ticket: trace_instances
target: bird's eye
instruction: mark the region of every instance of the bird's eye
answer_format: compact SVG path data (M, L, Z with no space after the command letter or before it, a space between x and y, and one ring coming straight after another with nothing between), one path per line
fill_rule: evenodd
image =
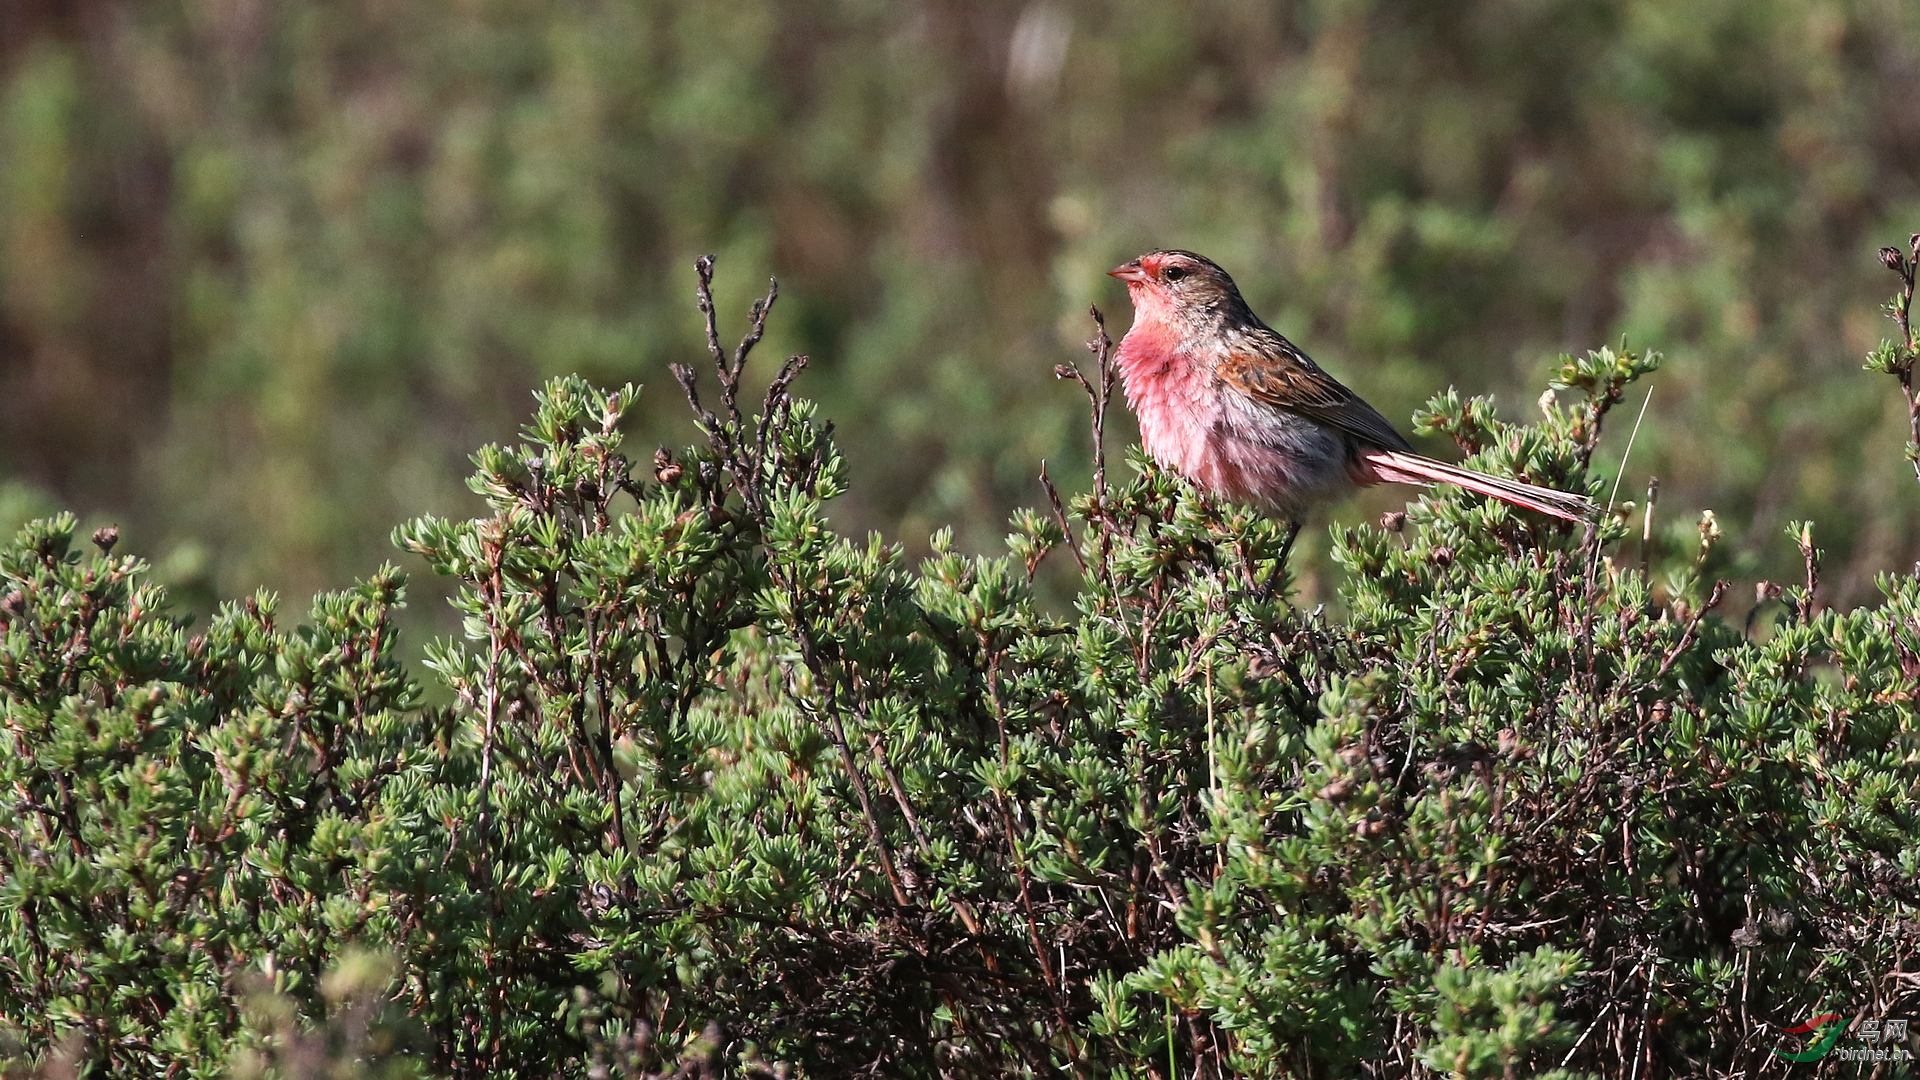
M1190 273L1186 268L1176 266L1166 268L1162 273L1162 276L1165 281L1172 282L1176 282L1187 277Z

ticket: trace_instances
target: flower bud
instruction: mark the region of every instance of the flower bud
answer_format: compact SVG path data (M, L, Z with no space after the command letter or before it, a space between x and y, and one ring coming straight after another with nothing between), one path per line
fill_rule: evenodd
M656 480L663 486L671 486L679 479L683 471L682 466L675 461L668 450L664 447L656 449L653 460Z

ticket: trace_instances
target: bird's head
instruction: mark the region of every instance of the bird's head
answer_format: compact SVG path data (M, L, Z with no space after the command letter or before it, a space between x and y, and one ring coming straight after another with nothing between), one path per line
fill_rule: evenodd
M1180 250L1156 250L1135 258L1109 271L1109 275L1126 283L1137 319L1172 323L1197 329L1240 317L1245 311L1245 304L1231 277L1216 263L1196 253Z

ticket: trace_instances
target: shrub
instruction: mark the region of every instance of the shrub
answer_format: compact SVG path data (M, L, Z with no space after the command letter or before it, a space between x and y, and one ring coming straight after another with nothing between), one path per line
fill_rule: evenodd
M1714 518L1659 532L1652 506L1626 506L1575 530L1455 492L1431 493L1375 525L1334 530L1342 581L1336 611L1292 607L1277 525L1137 460L1112 476L1098 452L1089 491L1015 516L1005 556L962 556L943 533L917 564L895 543L837 532L827 511L846 474L829 425L790 391L806 359L789 359L751 410L743 373L775 298L769 291L737 347L721 345L703 261L699 279L713 374L674 369L705 441L640 464L623 455L622 417L638 391L549 382L519 443L475 455L480 518L410 522L395 541L455 584L465 632L429 647L424 691L393 659L397 573L316 602L309 626L277 631L269 598L226 608L192 638L132 560L75 551L70 517L30 525L0 559L0 685L9 742L0 762L0 1008L23 1068L62 1059L109 1071L382 1069L453 1074L728 1075L1755 1075L1787 1044L1778 1030L1816 1013L1895 1017L1913 1001L1920 578L1887 576L1879 606L1844 613L1821 606L1812 527L1796 526L1806 580L1756 586L1754 610L1731 619ZM1577 487L1622 392L1657 360L1622 349L1563 358L1537 424L1504 423L1488 401L1438 397L1420 419L1487 468ZM1088 394L1097 449L1114 383L1104 332L1087 367L1061 369ZM1047 603L1050 573L1070 582L1071 604Z
M94 533L95 553L77 551L71 515L29 524L0 555L0 714L5 724L0 825L0 1031L36 1052L73 1040L102 1069L137 1074L179 1064L214 1070L236 1046L235 999L249 985L315 1000L325 973L356 940L390 940L416 917L420 897L407 871L427 857L434 831L420 819L418 790L448 735L424 730L414 685L396 661L390 614L399 601L399 574L389 568L354 590L317 598L308 623L291 632L279 630L272 596L225 606L191 637L136 559L113 555L113 530Z

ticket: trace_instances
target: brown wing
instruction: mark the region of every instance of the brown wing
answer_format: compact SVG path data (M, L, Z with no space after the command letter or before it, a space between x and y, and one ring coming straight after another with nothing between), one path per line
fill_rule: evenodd
M1264 404L1305 416L1336 429L1366 445L1395 450L1412 451L1411 445L1381 413L1325 372L1283 336L1263 326L1240 336L1228 359L1220 364L1216 373L1224 381Z

